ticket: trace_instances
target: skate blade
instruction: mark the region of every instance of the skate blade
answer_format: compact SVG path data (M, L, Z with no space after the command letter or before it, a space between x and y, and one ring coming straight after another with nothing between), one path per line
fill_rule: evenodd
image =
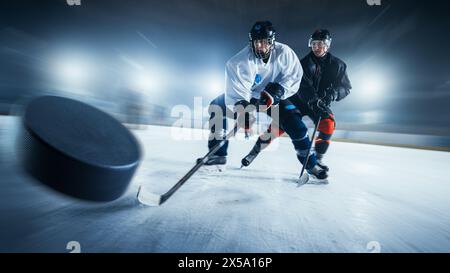
M226 169L226 165L203 165L199 170L199 172L204 173L220 173L225 171Z
M315 185L324 185L329 184L329 183L328 179L320 179L313 177L315 176L310 176L308 183L308 184Z

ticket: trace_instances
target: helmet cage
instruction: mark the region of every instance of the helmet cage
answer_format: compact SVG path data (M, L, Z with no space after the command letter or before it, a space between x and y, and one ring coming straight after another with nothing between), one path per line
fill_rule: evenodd
M252 51L256 58L261 59L266 59L270 57L271 52L273 49L275 41L275 34L272 34L272 36L268 38L252 38L251 33L249 36L249 40ZM254 42L254 41L258 41L256 40L267 40L267 42L270 46L269 50L265 53L258 52L255 47Z

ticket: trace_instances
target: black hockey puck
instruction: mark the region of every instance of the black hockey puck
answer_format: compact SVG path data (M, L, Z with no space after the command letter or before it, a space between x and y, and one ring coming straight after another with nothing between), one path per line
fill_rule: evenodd
M126 190L140 162L141 154L138 142L131 132L109 114L87 104L71 99L53 96L44 96L33 100L27 106L23 115L24 133L21 140L22 161L26 171L42 183L58 191L77 198L94 201L111 201L120 197Z

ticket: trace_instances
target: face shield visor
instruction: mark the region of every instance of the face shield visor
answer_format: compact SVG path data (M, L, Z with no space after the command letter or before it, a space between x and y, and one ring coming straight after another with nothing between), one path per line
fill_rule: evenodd
M308 47L313 48L315 46L320 47L318 48L327 47L328 50L329 49L331 45L332 40L331 38L323 40L313 40L311 37L308 42Z

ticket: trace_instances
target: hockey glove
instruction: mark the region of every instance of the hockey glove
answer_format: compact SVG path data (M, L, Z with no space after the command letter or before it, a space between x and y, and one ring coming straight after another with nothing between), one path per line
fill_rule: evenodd
M332 113L331 109L321 100L314 100L309 103L308 103L310 108L314 114L316 116L320 116L322 119L329 118Z
M279 104L280 101L285 92L283 87L280 84L271 82L265 87L265 90L261 92L260 103L258 104L262 105L266 105L267 108L270 108L270 106Z
M327 106L329 107L333 101L335 101L337 98L337 93L335 89L331 86L325 90L325 95L322 99L322 103Z

